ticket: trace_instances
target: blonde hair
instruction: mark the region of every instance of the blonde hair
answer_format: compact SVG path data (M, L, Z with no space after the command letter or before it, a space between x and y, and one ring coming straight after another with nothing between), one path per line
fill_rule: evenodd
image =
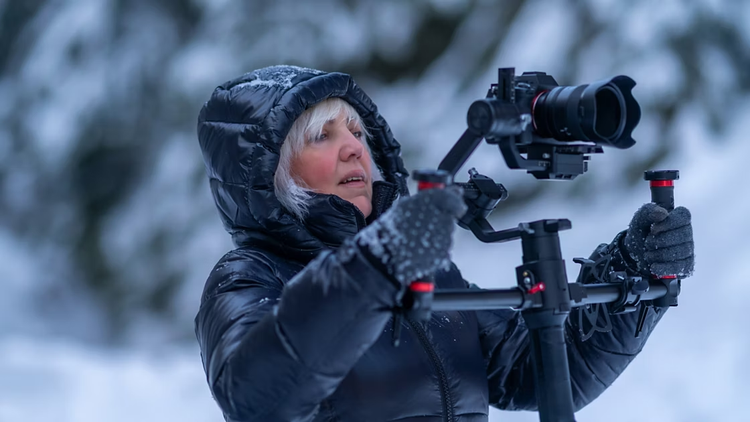
M359 115L353 107L343 99L335 97L325 100L304 111L294 122L281 147L279 162L274 177L274 187L275 195L284 207L299 219L304 220L308 213L308 201L314 191L301 185L303 181L295 179L291 172L291 164L293 159L299 155L307 143L316 138L322 133L323 127L326 123L336 118L343 112L347 123L356 122L361 129L364 135L361 139L366 148L370 152L369 146L366 140L370 136ZM372 164L373 178L379 173L376 166Z

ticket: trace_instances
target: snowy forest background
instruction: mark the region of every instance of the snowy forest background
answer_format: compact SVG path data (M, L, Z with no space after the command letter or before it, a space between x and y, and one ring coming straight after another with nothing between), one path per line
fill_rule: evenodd
M589 172L572 182L544 182L506 167L498 150L484 144L467 164L505 184L511 198L496 209L491 223L498 229L541 218L570 218L574 229L560 234L571 282L577 273L571 258L585 255L626 227L633 212L650 197L642 175L646 169L675 168L682 172L676 191L677 202L693 211L697 252L696 275L684 283L679 307L670 310L637 360L598 400L577 414L580 421L738 421L748 414L750 336L746 303L750 288L748 200L744 188L750 113L750 2L711 0L620 1L616 0L375 0L259 1L219 0L0 0L0 421L222 421L205 383L192 324L205 278L217 259L232 247L210 197L195 131L197 113L216 85L258 67L283 63L351 73L376 102L403 146L407 169L435 167L464 130L466 109L496 81L498 67L547 71L562 85L577 85L625 73L638 82L634 92L643 109L643 119L633 135L639 144L627 151L611 150L592 158ZM520 244L484 245L462 230L453 256L467 279L486 287L513 286L515 266L520 264ZM491 421L536 421L537 414L493 411Z

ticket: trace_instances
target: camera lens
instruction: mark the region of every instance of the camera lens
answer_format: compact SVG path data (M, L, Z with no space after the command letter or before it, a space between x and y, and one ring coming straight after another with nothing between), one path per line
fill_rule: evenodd
M558 86L537 95L532 104L532 120L536 134L542 137L551 138L560 141L588 141L620 148L628 148L635 143L630 134L640 119L640 108L630 92L635 83L630 77L620 76L611 79L588 85L570 86Z
M620 126L622 122L622 109L624 104L620 102L616 92L609 87L605 86L595 94L595 107L597 115L594 121L594 132L602 139L611 139L616 137L621 130Z

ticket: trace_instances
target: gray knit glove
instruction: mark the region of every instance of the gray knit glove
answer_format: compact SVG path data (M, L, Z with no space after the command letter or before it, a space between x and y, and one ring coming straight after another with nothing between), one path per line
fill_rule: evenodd
M457 221L467 211L461 188L457 186L450 186L443 189L433 189L421 191L412 196L400 199L384 214L354 237L357 244L364 248L378 261L383 264L388 274L403 285L430 275L440 269L447 269L451 263L449 254L452 244L452 237Z
M685 207L677 207L671 212L653 203L647 203L636 212L631 222L623 243L626 251L636 264L639 272L658 276L675 275L681 278L689 277L694 269L694 245L690 213Z

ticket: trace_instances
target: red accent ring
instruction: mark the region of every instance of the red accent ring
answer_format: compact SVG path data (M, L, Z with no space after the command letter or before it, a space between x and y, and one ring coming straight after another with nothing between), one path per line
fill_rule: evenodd
M675 279L679 278L675 275L667 275L663 276L660 276L659 279Z
M434 283L430 282L416 281L410 284L410 289L412 292L429 293L434 291Z
M420 181L419 183L418 181L418 190L436 189L441 189L445 187L445 183Z
M650 187L673 187L674 185L673 181L671 180L653 180L655 181L650 181Z

